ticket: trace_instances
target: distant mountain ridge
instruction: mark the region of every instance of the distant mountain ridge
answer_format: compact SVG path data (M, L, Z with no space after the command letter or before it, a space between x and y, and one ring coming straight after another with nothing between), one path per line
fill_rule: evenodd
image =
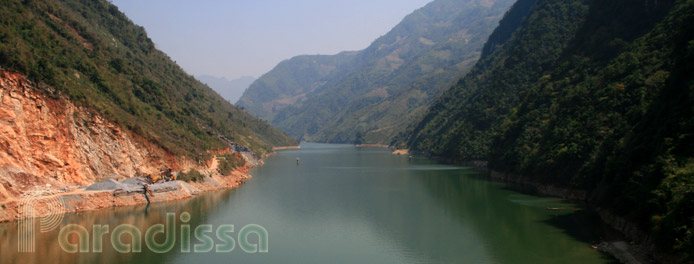
M336 55L309 55L297 56L281 62L274 68L251 84L237 103L259 118L270 121L274 119L276 114L285 108L299 104L325 85L327 81L342 73L347 64L351 63L359 52L343 52Z
M389 32L376 40L365 50L330 56L300 56L282 63L251 85L238 104L253 114L267 120L290 135L305 140L324 142L352 143L358 138L367 143L390 143L395 136L403 132L411 120L423 113L429 103L468 71L480 55L484 43L513 0L436 0L409 15Z
M255 77L247 76L243 76L236 79L230 80L224 77L218 77L207 75L196 76L197 79L206 84L220 95L229 102L233 104L237 102L240 97L242 96L245 91L256 79Z

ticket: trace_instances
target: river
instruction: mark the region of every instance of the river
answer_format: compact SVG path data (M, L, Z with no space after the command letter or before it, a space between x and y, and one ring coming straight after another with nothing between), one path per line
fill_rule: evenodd
M471 168L440 164L424 158L391 155L387 149L371 148L356 148L350 145L334 145L303 143L300 150L281 151L266 160L264 165L251 171L253 178L238 189L204 194L191 199L140 206L109 209L66 215L60 227L72 224L84 227L89 233L88 253L66 253L58 241L61 228L47 232L38 232L35 253L18 253L18 223L0 223L0 262L5 263L152 263L508 263L612 263L611 259L590 246L598 240L597 223L580 207L560 200L523 194L510 189L503 184L485 180L484 172ZM129 224L141 231L142 237L151 226L166 223L166 214L175 215L175 245L164 253L155 253L143 242L141 253L120 253L115 250L109 237L118 225ZM183 219L192 231L203 225L210 225L213 229L234 224L234 232L226 232L234 242L233 251L226 253L217 252L218 248L206 253L196 252L195 245L202 243L194 235L188 244L181 236ZM267 231L267 252L248 253L242 246L241 239L248 239L247 245L259 245L260 239L256 232L246 237L239 236L243 227L261 227ZM94 253L94 225L108 225L111 232L104 235L102 252ZM230 245L210 231L213 245ZM128 234L119 237L124 244L132 244ZM76 244L78 235L72 233L67 241ZM164 241L164 235L160 234L157 241ZM547 210L548 206L565 210Z

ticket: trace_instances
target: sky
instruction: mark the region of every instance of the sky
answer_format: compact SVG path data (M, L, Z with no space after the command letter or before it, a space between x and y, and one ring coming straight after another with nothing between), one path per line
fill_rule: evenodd
M114 4L136 24L143 26L158 49L166 53L191 75L208 75L233 79L243 76L258 77L269 71L281 61L298 55L309 54L334 54L343 51L364 49L377 38L385 34L411 12L426 5L430 0L222 0L111 0Z

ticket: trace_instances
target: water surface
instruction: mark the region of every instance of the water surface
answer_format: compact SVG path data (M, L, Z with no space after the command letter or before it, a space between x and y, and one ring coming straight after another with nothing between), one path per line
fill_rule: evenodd
M532 196L509 190L502 184L485 180L481 171L470 168L439 164L422 158L409 159L405 156L390 155L387 149L355 148L350 145L329 145L304 143L301 150L287 150L267 159L264 166L250 171L254 178L238 189L205 194L192 199L142 206L104 210L68 215L62 225L77 224L90 228L95 224L109 224L111 229L123 223L133 224L144 233L151 226L165 223L166 213L175 213L177 218L185 211L191 215L191 227L207 224L214 226L233 224L236 232L247 224L259 224L269 232L269 253L246 253L237 246L231 253L181 253L179 220L176 230L177 243L169 253L152 253L144 244L142 253L118 254L105 237L103 253L64 253L57 242L57 231L40 234L36 253L17 253L17 223L0 224L0 260L4 263L94 263L393 263L607 263L611 260L591 248L590 243L597 241L594 226L583 217L579 207L557 199ZM561 207L567 210L553 211L546 207ZM296 166L296 158L300 158L301 164ZM200 243L193 237L191 244ZM250 243L258 242L251 236Z

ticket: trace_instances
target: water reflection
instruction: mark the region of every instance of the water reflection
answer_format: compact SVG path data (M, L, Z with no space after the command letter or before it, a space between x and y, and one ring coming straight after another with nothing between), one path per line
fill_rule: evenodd
M157 204L84 213L66 218L63 224L75 223L85 226L108 224L112 230L118 224L131 223L143 231L153 225L165 222L166 214L188 212L192 217L189 225L209 224L215 226L234 223L237 230L247 223L259 224L268 230L270 237L270 253L248 254L238 249L230 253L180 253L180 242L168 254L154 254L143 245L143 253L122 255L106 245L103 253L69 254L62 252L57 242L57 232L42 234L36 247L46 252L41 254L17 254L16 224L0 224L2 262L36 263L50 261L86 263L226 263L230 262L247 263L606 263L604 256L592 250L588 240L593 239L592 229L585 227L572 211L547 211L546 207L573 207L559 200L530 196L504 189L504 185L480 179L478 171L467 168L441 165L422 159L409 161L407 157L390 155L386 149L359 149L346 145L303 144L301 150L283 151L267 160L264 166L252 171L254 178L238 190L205 194L189 200ZM301 164L296 166L296 158L300 158ZM578 232L586 237L574 236Z
M194 227L207 221L208 212L216 210L229 202L230 191L221 191L200 196L187 200L158 203L146 205L108 209L66 215L60 227L72 224L84 227L89 231L90 253L65 253L58 243L59 230L38 234L35 253L19 253L17 245L17 223L10 223L0 224L0 250L3 263L128 263L132 262L163 263L168 261L175 256L175 252L180 250L180 222L178 218L182 212L188 212L191 216L190 225ZM157 224L165 224L167 212L176 214L177 243L170 254L160 254L154 253L143 243L141 253L133 253L125 254L115 251L110 241L111 232L119 225L124 224L132 225L142 232L143 238L147 229ZM93 232L92 227L96 225L108 225L110 232L101 238L103 245L103 253L93 253ZM132 241L128 235L123 235L121 241L130 245ZM70 242L77 243L77 235L70 235ZM157 237L157 241L163 241L163 237Z
M490 252L498 263L593 263L610 262L610 258L593 250L589 243L597 240L598 230L590 225L594 222L586 222L593 218L576 205L566 203L558 199L537 197L518 193L503 188L503 184L490 182L476 177L463 177L420 178L430 193L434 197L452 213L466 219L466 223L474 227L475 232L489 245ZM547 210L547 208L564 208L564 210ZM567 234L580 234L580 236L568 236ZM557 223L563 221L563 225L547 223ZM468 175L476 172L467 170Z

